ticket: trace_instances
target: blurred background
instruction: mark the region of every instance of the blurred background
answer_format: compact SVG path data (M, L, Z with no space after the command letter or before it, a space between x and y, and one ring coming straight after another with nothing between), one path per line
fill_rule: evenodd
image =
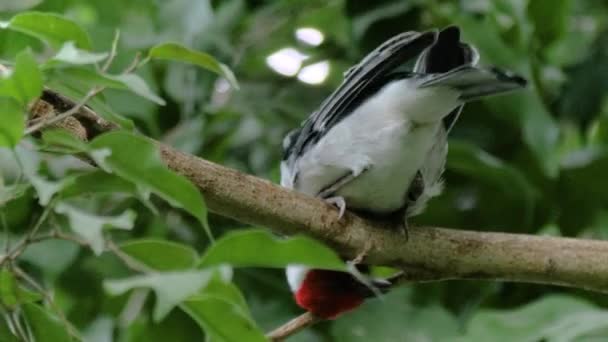
M341 81L344 72L377 45L393 35L408 30L423 30L455 24L462 28L464 39L478 46L482 64L494 64L526 75L531 86L525 91L468 105L451 134L445 192L413 223L463 229L607 239L608 235L608 2L601 0L463 0L459 1L387 0L306 0L103 0L6 0L0 1L0 20L26 9L61 13L87 28L97 51L108 51L116 28L122 32L115 71L125 68L135 54L160 42L173 41L209 53L232 68L242 87L237 92L215 75L184 64L148 64L138 72L168 103L162 107L130 94L109 90L104 93L111 108L133 120L141 132L191 154L277 182L282 137L306 118ZM370 300L362 308L335 321L321 323L289 340L299 341L604 341L608 333L608 297L596 293L539 285L470 281L451 281L402 287L381 299ZM204 338L197 325L178 309L158 324L144 314L126 327L115 322L128 297L107 297L99 280L124 272L113 258L55 244L42 244L25 255L29 268L52 283L69 320L93 338L113 330L116 341L192 341ZM280 270L248 269L235 271L235 281L247 299L256 322L266 331L299 314ZM134 232L117 234L117 238L155 237L187 243L203 251L208 240L189 218L165 205L160 216L153 216L134 199L125 199L118 206L135 208L140 214ZM10 60L27 45L44 52L39 42L15 32L0 31L0 59ZM36 207L31 197L10 202L6 214L10 226L19 226ZM209 217L216 236L245 226L218 216ZM65 168L70 162L60 158L48 162L50 171Z

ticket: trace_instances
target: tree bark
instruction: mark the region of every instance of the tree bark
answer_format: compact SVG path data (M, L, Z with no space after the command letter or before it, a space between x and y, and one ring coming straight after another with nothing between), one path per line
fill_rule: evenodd
M430 227L410 227L408 239L394 227L367 220L348 212L339 220L336 208L314 198L281 187L268 181L227 168L179 151L157 141L163 159L168 167L190 179L202 191L209 211L249 224L266 227L278 233L290 235L299 233L308 235L326 243L346 258L353 258L365 251L364 263L397 267L405 271L400 280L410 282L424 282L454 279L481 279L549 284L581 288L593 291L608 293L608 242L603 241L517 234L478 232ZM89 138L117 127L99 118L87 107L74 116L89 134L85 136ZM65 108L75 104L61 95L46 91L43 101L55 108ZM63 127L82 137L81 129L71 123ZM45 108L50 107L38 105L33 108ZM46 113L37 113L43 118Z

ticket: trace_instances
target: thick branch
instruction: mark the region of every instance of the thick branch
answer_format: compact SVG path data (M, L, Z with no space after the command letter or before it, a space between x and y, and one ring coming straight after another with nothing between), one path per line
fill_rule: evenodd
M345 257L353 258L366 248L367 252L366 263L398 267L405 271L402 280L407 281L437 281L451 279L485 279L563 285L608 293L608 242L589 240L501 233L489 233L426 227L411 227L408 240L394 229L358 217L348 212L340 221L335 208L317 199L282 188L272 183L207 161L178 151L170 147L159 143L162 157L170 168L187 177L202 190L209 209L215 213L257 226L265 226L276 232L286 234L305 233L329 244ZM87 120L83 120L83 126L88 129Z

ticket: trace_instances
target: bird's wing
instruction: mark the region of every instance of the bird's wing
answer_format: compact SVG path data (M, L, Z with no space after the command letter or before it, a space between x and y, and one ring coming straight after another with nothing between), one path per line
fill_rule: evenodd
M418 55L435 41L437 33L433 31L423 32L424 33L410 31L398 35L388 40L370 53L358 64L348 71L342 84L321 104L320 108L309 117L296 132L291 133L290 142L285 146L284 161L293 155L301 155L305 152L334 126L351 113L355 107L377 91L387 82L395 78L387 76L397 68Z

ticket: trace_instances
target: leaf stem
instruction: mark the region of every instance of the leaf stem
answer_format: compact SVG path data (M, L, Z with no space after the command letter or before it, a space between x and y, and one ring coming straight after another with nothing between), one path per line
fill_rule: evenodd
M118 43L120 38L120 30L116 29L110 52L109 55L101 69L102 72L106 72L109 68L113 62L117 54Z

